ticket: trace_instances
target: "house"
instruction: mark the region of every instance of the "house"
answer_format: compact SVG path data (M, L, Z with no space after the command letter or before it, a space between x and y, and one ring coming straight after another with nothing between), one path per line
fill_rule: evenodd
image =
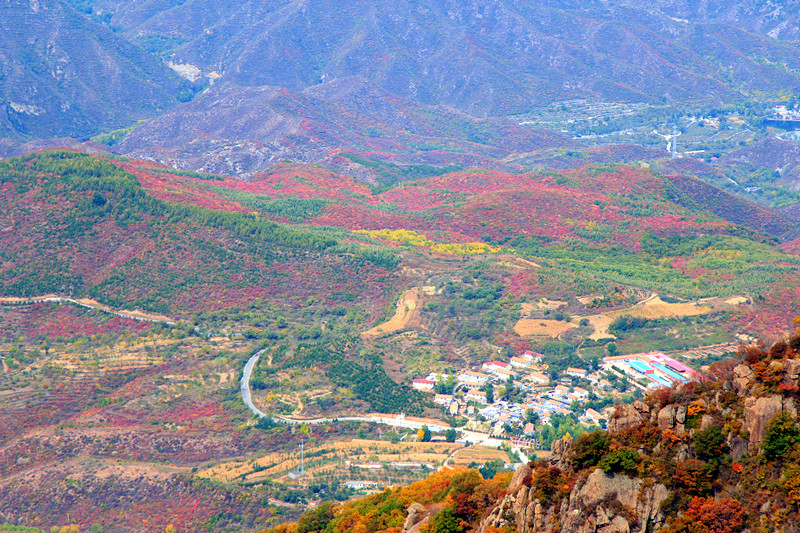
M588 397L589 393L587 390L580 387L574 387L573 392L576 396L582 399Z
M544 355L540 353L527 350L520 356L530 361L537 361L535 360L541 361L544 357Z
M599 412L590 408L585 410L585 416L593 422L598 425L600 420L605 417Z
M511 369L511 364L499 361L491 361L482 365L482 370L490 373L494 370L498 369L509 370Z
M587 377L589 372L584 369L572 367L568 367L565 371L566 374L574 377L585 378Z
M432 391L435 385L435 381L430 380L426 379L412 379L412 388L425 392Z
M483 387L489 381L490 377L486 374L467 370L458 375L457 380L459 384L471 389L475 389Z
M441 394L436 394L434 398L434 403L438 405L448 406L452 403L453 399L453 395Z
M463 398L465 402L474 401L482 404L486 404L486 396L485 392L480 391L470 390L465 394Z
M549 382L549 377L541 372L530 372L529 377L530 381L541 384L545 384Z
M450 403L448 411L450 415L454 416L458 414L459 410L459 403L456 401L452 401L452 403Z
M513 378L516 374L516 373L510 370L502 368L494 368L489 372L494 376L506 382L509 378Z
M349 489L355 490L372 489L378 489L378 483L371 481L346 481L345 486Z
M530 366L530 360L524 358L518 357L513 357L510 359L510 363L512 367L521 368L525 368L529 366Z
M529 422L525 424L523 431L526 434L533 434L535 430L534 425L533 423Z

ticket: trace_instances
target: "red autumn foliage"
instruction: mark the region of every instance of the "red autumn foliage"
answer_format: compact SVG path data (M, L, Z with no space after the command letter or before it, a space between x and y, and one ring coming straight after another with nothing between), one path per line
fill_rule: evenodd
M667 528L667 533L736 533L741 531L744 523L745 511L737 500L730 498L719 498L721 499L694 497L691 502L688 509Z

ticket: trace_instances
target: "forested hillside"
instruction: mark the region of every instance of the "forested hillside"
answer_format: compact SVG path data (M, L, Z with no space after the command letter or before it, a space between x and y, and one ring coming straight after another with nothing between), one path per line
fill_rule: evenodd
M326 293L333 299L357 279L381 280L387 270L354 255L329 253L337 240L313 232L297 230L267 221L241 209L231 212L159 200L147 194L135 176L117 167L115 163L74 152L58 151L1 162L3 235L3 291L10 296L37 296L51 293L94 298L107 304L181 315L194 311L241 305L252 299L291 291L295 296L305 289L320 297ZM379 282L373 291L359 293L371 306L382 298Z

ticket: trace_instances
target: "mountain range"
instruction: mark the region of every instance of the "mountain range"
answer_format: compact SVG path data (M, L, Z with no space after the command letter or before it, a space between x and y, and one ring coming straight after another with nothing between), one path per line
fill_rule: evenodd
M67 136L87 138L105 128L116 128L128 126L140 119L150 118L179 103L176 98L186 84L159 60L100 24L94 22L58 0L38 0L34 2L11 0L1 6L0 27L0 136L19 140Z

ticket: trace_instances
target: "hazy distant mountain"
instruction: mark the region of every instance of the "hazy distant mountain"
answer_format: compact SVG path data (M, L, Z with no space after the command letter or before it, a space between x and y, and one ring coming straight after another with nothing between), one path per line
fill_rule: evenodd
M187 63L241 85L275 85L297 90L329 80L354 75L365 76L388 91L426 103L451 105L472 113L499 115L526 109L532 104L577 97L594 97L608 100L665 101L679 102L689 99L727 100L800 89L800 59L796 46L748 31L758 27L769 33L774 12L756 3L722 2L726 8L714 10L707 1L701 7L675 2L642 3L629 1L588 1L534 2L515 0L468 2L460 0L355 0L343 3L322 1L182 0L99 0L94 12L112 14L111 24L122 29L127 37L179 63ZM749 8L755 15L743 17Z
M180 86L179 79L153 56L115 35L105 26L92 22L70 7L55 0L10 0L0 5L0 137L22 137L86 136L96 133L102 127L124 127L140 118L149 117L178 103L175 98Z
M657 0L648 3L649 7L665 15L694 22L727 24L752 32L764 34L777 39L793 41L800 39L800 2L796 0ZM642 2L635 0L618 0L609 4L627 4L635 7L641 6Z
M372 170L341 155L342 151L399 164L453 165L513 170L521 170L526 167L502 161L512 154L579 145L568 137L552 131L530 129L502 119L476 119L456 110L420 104L408 99L397 97L358 78L347 78L313 87L300 92L270 86L248 87L219 83L201 96L137 128L117 146L117 150L134 157L153 159L181 167L238 176L245 179L283 160L318 163L371 181Z

